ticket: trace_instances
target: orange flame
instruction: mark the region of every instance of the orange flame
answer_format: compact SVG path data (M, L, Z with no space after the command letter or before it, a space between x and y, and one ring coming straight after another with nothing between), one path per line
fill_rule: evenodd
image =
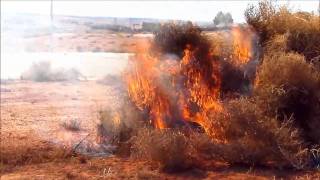
M233 27L231 32L233 39L233 59L237 65L242 65L247 63L252 57L252 41L254 33L248 28L242 28L238 26L234 27Z
M209 52L207 55L201 56L201 60L196 54L200 52L198 48L187 45L184 51L184 55L180 61L176 60L166 60L150 55L147 48L143 48L134 56L130 58L128 68L123 75L127 88L128 94L133 103L140 109L148 112L148 117L153 126L159 129L174 127L176 120L188 124L188 122L194 122L198 124L212 137L219 137L221 130L217 129L213 130L212 126L213 117L214 113L224 113L223 105L220 103L221 83L221 61L214 59L213 52ZM251 41L253 37L252 32L246 33L249 30L236 27L232 29L233 45L232 59L238 65L242 65L248 62L252 56L252 50Z
M189 46L184 50L184 56L180 62L169 64L168 63L176 60L170 60L167 62L151 56L145 52L140 52L130 59L129 69L124 74L124 78L127 85L127 89L129 96L139 109L144 110L148 110L150 120L155 128L163 129L164 128L168 128L174 125L174 121L190 121L195 122L204 127L206 126L205 119L198 115L211 109L215 109L217 111L222 111L222 107L219 102L220 88L221 81L220 78L220 67L219 62L214 60L209 54L206 60L211 67L204 67L197 66L198 61L195 57L194 54L196 50ZM190 108L191 104L195 104L198 108L197 110ZM215 83L208 83L208 78ZM205 68L210 68L214 70L212 72ZM213 73L208 75L208 72Z

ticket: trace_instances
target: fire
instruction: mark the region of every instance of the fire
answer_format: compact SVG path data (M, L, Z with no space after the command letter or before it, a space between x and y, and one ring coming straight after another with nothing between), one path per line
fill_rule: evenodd
M154 127L161 129L175 126L176 122L196 122L205 129L206 124L200 114L202 114L211 109L218 111L222 111L222 107L219 102L220 84L221 85L219 63L208 54L204 59L200 60L195 57L196 49L188 45L184 51L184 56L180 61L172 60L165 60L153 57L146 52L140 52L130 59L129 68L124 74L124 79L126 83L129 96L139 109L148 111L150 120Z
M252 41L254 33L248 28L245 29L238 26L232 28L231 32L233 40L233 59L237 65L242 65L248 63L248 61L250 61L252 57Z
M142 111L146 112L151 124L156 128L161 129L175 127L182 124L187 126L195 123L202 127L205 132L212 137L219 137L219 133L223 130L214 129L212 122L214 118L215 113L221 113L225 114L221 101L221 86L222 82L221 75L221 59L215 59L216 56L212 50L204 50L199 47L194 47L190 44L187 44L184 50L183 57L176 59L164 58L167 56L151 55L147 48L140 49L136 54L129 59L129 65L123 75L129 97L134 104ZM248 62L252 56L251 51L251 35L246 36L242 28L233 28L231 34L233 38L233 53L235 56L231 57L238 65L242 65Z
M157 70L158 60L146 54L137 54L135 58L130 59L130 63L131 67L130 71L125 74L125 79L127 86L128 93L131 99L137 106L141 110L148 109L152 118L153 125L157 128L161 129L166 127L166 124L164 120L164 115L169 115L168 108L169 104L168 100L163 92L154 82L159 81L159 68Z

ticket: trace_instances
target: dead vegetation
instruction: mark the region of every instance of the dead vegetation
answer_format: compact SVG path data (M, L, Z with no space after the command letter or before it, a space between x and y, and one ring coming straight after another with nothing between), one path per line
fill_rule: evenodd
M68 154L68 150L61 146L58 146L49 142L41 141L34 139L30 136L28 139L21 137L6 137L2 135L1 140L1 152L0 156L1 164L1 173L8 171L16 166L21 166L29 164L34 164L50 162L57 161L61 161L65 159L70 157L70 154ZM39 143L36 145L35 147L35 143Z
M125 100L131 103L131 109L123 108L140 114L134 117L120 115L126 112L115 111L120 113L103 119L119 118L108 122L117 122L117 140L122 132L127 135L118 142L120 148L125 143L127 154L134 158L147 161L156 164L162 170L168 172L181 171L195 167L201 168L210 161L227 163L232 166L237 165L297 169L302 170L319 168L319 149L320 107L320 74L314 62L310 63L311 58L319 56L319 28L316 23L320 18L314 14L302 13L293 13L285 7L277 7L268 1L263 1L256 7L249 7L246 12L247 21L258 33L264 56L257 67L257 73L249 78L241 76L245 72L242 66L238 66L223 58L233 53L231 52L223 52L228 55L219 54L219 46L209 40L202 34L200 29L189 23L181 25L173 24L166 24L161 27L161 32L156 32L151 54L156 57L171 54L175 55L178 59L183 57L190 46L195 48L194 59L208 59L204 55L213 50L214 59L221 62L221 91L220 101L223 111L218 111L212 107L199 113L203 118L199 126L207 125L201 130L192 125L178 125L173 128L155 129L148 124L150 109L137 107L131 99ZM136 122L140 122L133 130L125 130ZM203 68L201 63L207 65L204 60L196 64L196 68ZM128 119L132 121L131 125L120 125L126 124ZM208 76L213 73L209 70L205 72ZM108 128L111 133L115 125ZM278 26L279 22L283 23L283 26ZM157 95L156 89L153 95ZM225 43L220 46L227 46ZM232 47L227 50L232 51Z
M319 143L319 136L318 132L320 115L319 117L320 108L319 100L320 98L319 94L320 84L320 73L314 68L312 64L307 63L302 55L291 53L281 53L279 54L265 57L258 73L255 90L256 101L267 116L277 116L280 121L286 118L292 117L294 119L294 123L302 132L307 140L315 143Z
M133 156L142 159L146 159L159 164L161 169L168 171L177 171L184 170L188 168L192 165L191 153L192 153L190 145L189 140L183 133L175 130L156 130L144 128L139 131L136 136L133 137L132 152Z
M128 97L124 97L119 108L112 107L99 111L100 119L97 132L101 143L111 143L117 145L116 154L134 159L147 162L166 172L186 171L193 168L206 169L208 164L215 162L225 163L229 166L260 167L269 167L278 169L311 170L319 170L320 164L320 131L320 71L311 60L319 55L320 30L316 23L320 18L316 15L305 13L293 13L284 7L280 8L273 6L271 2L263 1L256 7L249 7L246 13L247 21L259 34L264 54L253 80L243 76L244 70L240 67L227 61L220 61L233 52L227 52L223 55L218 53L214 54L214 60L221 63L221 87L218 101L223 110L219 111L212 107L199 112L200 107L191 103L193 113L202 116L202 121L192 121L177 123L173 127L158 129L152 126L150 113L152 109L148 106L144 109L138 106ZM153 56L172 54L180 58L184 56L185 50L189 45L193 46L196 52L193 57L202 60L215 46L201 32L199 28L189 23L183 25L165 24L155 36L154 43L152 48ZM16 152L2 151L1 155L2 163L7 164L18 164L24 162L41 162L48 159L65 157L65 154L30 154L28 148L20 149L16 148ZM34 64L35 69L31 79L38 81L49 81L53 80L47 72L50 66L44 64L45 70ZM140 171L135 174L138 179L158 178L158 174L145 171ZM206 78L202 83L213 84L212 68L204 72ZM201 71L203 67L210 65L212 59L205 57L207 61L195 62L197 68ZM80 125L72 121L63 125L66 129L79 130ZM113 84L120 79L109 75L102 84ZM158 86L151 91L152 97L157 100ZM138 98L145 95L140 93ZM143 104L148 100L144 99ZM197 84L196 80L192 83Z
M247 23L250 25L258 32L262 46L264 46L267 44L274 43L279 45L279 39L282 45L281 49L275 46L274 50L278 51L283 49L287 52L293 51L304 55L309 62L311 59L320 55L320 25L319 27L320 18L318 15L310 13L304 12L292 12L288 7L284 6L275 6L272 1L264 0L259 2L258 6L251 6L246 10L245 15Z
M73 119L69 121L65 121L60 125L67 130L74 131L80 131L81 129L81 122L80 124L79 120L75 119Z

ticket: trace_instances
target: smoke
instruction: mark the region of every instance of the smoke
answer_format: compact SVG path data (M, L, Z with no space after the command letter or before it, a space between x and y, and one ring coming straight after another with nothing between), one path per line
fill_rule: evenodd
M33 63L31 67L21 75L21 79L23 79L35 81L39 82L58 81L74 81L79 80L82 78L86 79L85 78L79 71L73 68L69 69L64 69L62 68L58 69L54 69L51 67L51 63L48 61L40 61L42 62Z

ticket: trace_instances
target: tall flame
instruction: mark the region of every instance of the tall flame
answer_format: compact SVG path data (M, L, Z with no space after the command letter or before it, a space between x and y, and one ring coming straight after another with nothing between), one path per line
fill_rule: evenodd
M130 63L127 70L124 74L124 78L127 85L127 91L132 101L136 104L139 109L148 111L150 120L154 127L161 129L174 126L176 121L184 122L188 121L197 123L205 128L205 119L201 118L201 113L213 108L218 111L222 111L222 107L219 103L220 86L221 82L220 77L220 69L219 62L213 59L209 54L202 61L206 61L209 67L199 64L199 60L193 54L197 51L188 45L184 52L184 56L180 61L172 60L161 60L155 57L150 56L147 52L140 52L130 59Z
M250 28L242 28L238 26L232 28L231 32L233 40L233 59L237 65L240 65L248 63L248 62L252 57L252 41L254 33L252 32Z
M193 47L189 44L185 46L183 58L179 59L166 59L162 57L154 56L150 55L148 50L143 48L129 59L129 65L123 76L127 87L128 94L133 103L141 110L147 113L150 121L154 127L160 129L173 127L179 124L184 124L188 125L192 122L196 123L202 127L210 136L215 137L219 136L220 130L212 131L212 118L208 115L213 112L223 112L224 110L220 102L221 84L221 61L213 56L213 51L206 54L202 54L198 47ZM233 59L237 65L242 65L248 62L252 56L252 52L251 42L252 36L245 33L243 29L236 27L232 29L233 45Z

